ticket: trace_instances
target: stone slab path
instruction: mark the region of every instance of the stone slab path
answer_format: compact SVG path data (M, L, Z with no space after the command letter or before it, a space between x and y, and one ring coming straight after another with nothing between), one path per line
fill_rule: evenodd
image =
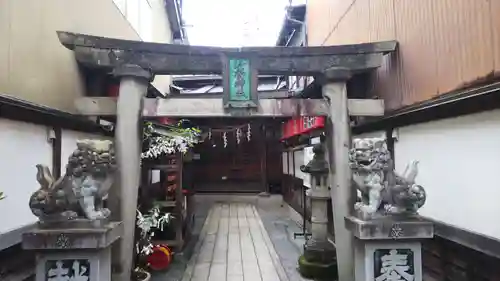
M289 281L268 234L256 209L253 205L245 203L216 203L210 210L202 230L193 255L186 268L182 281Z

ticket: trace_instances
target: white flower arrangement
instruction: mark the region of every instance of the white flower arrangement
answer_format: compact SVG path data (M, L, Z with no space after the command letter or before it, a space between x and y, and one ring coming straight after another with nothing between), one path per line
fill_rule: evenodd
M161 155L172 154L178 152L185 153L192 147L199 142L199 138L201 134L200 130L196 128L189 128L185 129L181 128L172 128L172 135L153 136L153 132L154 130L151 123L147 123L144 134L144 139L149 139L149 146L147 150L141 154L141 159L150 158L155 158Z
M172 217L171 213L161 214L159 207L153 207L145 216L137 209L137 219L136 224L140 231L140 238L136 245L136 249L139 254L147 255L151 254L154 246L151 241L154 235L154 231L158 229L163 230L164 226L168 224Z

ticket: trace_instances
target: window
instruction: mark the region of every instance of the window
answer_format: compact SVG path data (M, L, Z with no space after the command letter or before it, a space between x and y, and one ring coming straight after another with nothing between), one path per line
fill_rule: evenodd
M289 79L289 89L292 90L297 88L297 77L295 76L290 76Z
M287 164L288 170L288 174L294 176L294 170L293 153L294 153L293 151L289 151L288 154L288 166Z
M287 174L289 173L288 164L288 151L287 153L286 151L282 153L282 162L283 174Z
M295 150L294 153L294 173L295 177L299 179L303 179L303 173L300 169L301 165L305 164L304 163L304 152L301 148L300 150Z

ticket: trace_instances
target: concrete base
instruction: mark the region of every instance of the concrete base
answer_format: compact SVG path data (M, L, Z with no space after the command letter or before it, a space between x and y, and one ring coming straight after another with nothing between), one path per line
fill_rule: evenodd
M57 280L74 280L101 281L111 281L111 244L119 238L122 232L122 225L118 222L114 222L108 223L97 228L89 228L87 222L74 223L75 228L65 228L57 227L49 230L45 224L43 228L37 228L24 234L23 237L23 248L27 250L32 250L36 251L37 258L36 273L36 281Z
M355 238L354 244L355 276L355 281L382 280L403 280L422 281L422 263L421 244L419 240L433 237L433 225L417 216L413 217L383 217L376 219L365 221L355 217L345 217L345 224L346 228L351 231Z
M403 217L389 216L376 219L367 220L363 220L353 216L345 217L345 227L352 232L355 237L362 240L374 240L397 239L419 239L432 238L434 235L433 223L425 220L418 216L408 217Z
M298 260L299 270L300 274L304 277L316 280L338 280L338 273L337 264L336 260L333 261L327 264L307 261L304 256L300 256Z

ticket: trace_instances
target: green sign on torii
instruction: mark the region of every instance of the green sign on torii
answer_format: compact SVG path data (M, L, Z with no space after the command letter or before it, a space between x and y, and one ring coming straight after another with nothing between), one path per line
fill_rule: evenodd
M238 102L251 101L251 83L250 79L251 75L250 68L250 61L247 59L229 59L229 69L228 74L229 78L228 101L232 102L236 101Z

